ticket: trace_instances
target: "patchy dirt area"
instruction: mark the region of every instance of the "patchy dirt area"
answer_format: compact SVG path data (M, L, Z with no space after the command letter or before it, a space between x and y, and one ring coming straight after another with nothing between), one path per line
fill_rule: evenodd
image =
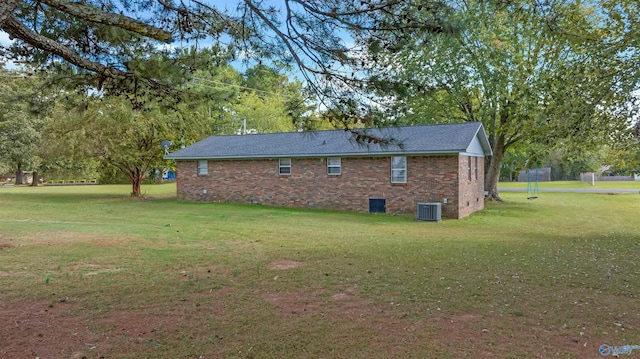
M13 242L13 238L8 237L0 233L0 250L13 248L15 246Z
M280 319L268 324L288 332L300 325L308 325L321 317L337 328L351 327L355 330L372 332L370 345L381 349L380 357L403 357L408 354L425 353L424 357L479 358L511 357L518 358L599 358L598 347L603 342L587 336L577 337L560 336L519 316L506 318L475 313L461 313L449 316L436 313L417 319L406 314L401 307L390 303L382 305L361 297L357 286L340 291L317 290L310 292L265 293L261 296L266 306L272 308ZM140 310L111 309L102 314L88 313L71 298L54 298L50 301L22 301L18 303L0 303L0 358L71 358L109 358L128 355L143 357L162 357L162 345L188 345L189 341L209 336L217 332L232 332L236 321L247 321L244 313L239 317L223 305L223 301L235 298L234 289L226 287L190 297L181 309L173 305ZM230 328L198 326L194 318L199 315L192 303L210 304L215 321ZM208 358L224 352L224 347L210 342ZM224 337L223 343L238 347L242 342L242 338ZM368 344L350 342L351 347ZM194 308L194 313L185 312L190 308ZM254 323L258 328L266 323ZM342 333L348 338L350 333Z
M303 291L284 293L265 293L263 299L274 306L283 319L291 321L298 317L304 316L311 317L319 315L337 321L347 320L374 331L381 342L391 356L401 357L407 354L407 349L422 341L430 344L430 354L424 357L487 358L505 357L530 358L564 357L575 358L601 358L598 349L603 341L587 336L563 336L545 329L541 325L517 316L504 317L474 313L462 313L451 316L433 312L420 319L410 318L400 305L395 303L377 304L360 296L358 288L354 286L338 292L332 293L323 290L307 293ZM397 346L400 341L403 345Z
M69 314L75 309L75 305L61 300L53 305L47 302L34 302L26 301L8 306L4 303L0 304L0 313L2 313L2 324L0 324L0 358L82 358L81 349L85 348L91 335L86 325L80 316Z
M183 315L172 313L168 307L165 315L154 315L146 311L124 310L111 310L107 313L97 315L84 312L71 298L61 298L54 302L25 302L12 306L0 305L0 312L3 320L0 324L0 358L23 359L57 359L110 358L127 355L146 357L155 357L153 353L165 343L164 338L168 335L178 339L183 329Z
M304 288L287 291L267 291L238 286L231 281L228 285L198 288L196 276L191 278L184 270L179 273L180 284L192 289L178 298L129 305L84 303L78 298L69 298L54 294L47 300L0 301L0 358L21 359L46 358L63 359L134 357L172 358L176 357L197 358L203 353L203 358L249 357L247 344L269 346L274 339L288 338L300 345L306 345L318 338L320 352L332 344L341 351L333 357L342 357L368 349L367 357L386 358L420 357L429 358L601 358L597 350L604 340L588 335L563 335L563 331L546 327L544 319L522 315L470 312L446 313L435 310L416 313L389 297L386 301L364 296L360 287L354 283L340 289ZM119 270L90 263L80 263L72 269L90 277ZM304 262L282 260L269 263L265 268L282 270L304 266ZM209 278L210 270L201 269L202 277ZM9 276L11 272L0 272L0 276ZM239 349L248 351L240 356ZM196 347L199 355L193 355Z

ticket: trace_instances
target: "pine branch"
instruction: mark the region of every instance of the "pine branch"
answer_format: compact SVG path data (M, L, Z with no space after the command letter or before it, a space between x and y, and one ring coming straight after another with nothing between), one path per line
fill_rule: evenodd
M143 36L161 41L167 43L172 42L172 34L167 31L150 25L127 16L108 12L84 5L78 2L73 2L62 0L40 0L44 3L51 7L63 12L82 19L96 23L118 27L122 29L134 32Z

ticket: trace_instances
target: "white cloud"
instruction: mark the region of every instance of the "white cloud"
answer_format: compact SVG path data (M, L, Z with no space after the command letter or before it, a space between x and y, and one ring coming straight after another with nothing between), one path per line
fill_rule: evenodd
M0 30L0 46L9 46L14 41L9 39L9 35L3 31Z
M0 30L0 47L6 47L10 46L13 42L14 41L9 38L9 35L5 32ZM12 61L7 61L4 57L0 56L0 61L6 62L5 63L5 68L9 69L13 69L17 67Z

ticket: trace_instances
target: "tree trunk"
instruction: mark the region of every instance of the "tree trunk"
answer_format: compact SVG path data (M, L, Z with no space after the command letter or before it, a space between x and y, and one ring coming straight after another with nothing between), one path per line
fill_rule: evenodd
M142 171L138 168L135 169L135 170L131 172L129 178L131 182L132 186L132 187L131 197L140 198L144 197L143 196L141 190L141 184L142 182L145 178L143 171Z
M18 185L22 185L23 183L23 173L21 164L18 164L18 166L15 175L16 175L16 179L15 184Z
M132 181L132 190L131 197L140 198L142 197L141 188L141 180L139 179L135 179L133 180Z
M38 175L37 171L33 171L32 176L32 181L31 186L37 187L39 183L38 176Z
M487 199L498 201L502 201L498 192L498 184L500 176L501 166L505 153L505 139L503 135L497 135L495 143L492 144L493 156L490 157L485 179L485 190L488 191Z

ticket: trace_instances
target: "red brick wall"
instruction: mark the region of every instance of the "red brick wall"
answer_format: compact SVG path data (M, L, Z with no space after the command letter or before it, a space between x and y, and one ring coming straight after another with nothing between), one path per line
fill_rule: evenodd
M459 197L458 208L459 218L465 217L474 212L484 208L484 158L478 157L459 156L459 172L461 175L461 179L459 185ZM471 176L469 176L469 158L471 161Z
M212 159L208 163L208 175L197 176L197 161L177 161L177 188L179 200L249 203L297 207L311 207L363 212L369 212L369 198L385 198L387 213L406 213L415 214L417 202L442 202L445 197L448 203L442 204L443 216L450 218L460 218L483 208L484 170L479 167L479 178L468 181L466 156L407 156L407 184L390 184L390 157L362 158L342 157L341 162L341 176L327 175L326 158L292 158L291 175L278 175L278 159L222 161ZM483 166L484 160L480 158L477 165Z

